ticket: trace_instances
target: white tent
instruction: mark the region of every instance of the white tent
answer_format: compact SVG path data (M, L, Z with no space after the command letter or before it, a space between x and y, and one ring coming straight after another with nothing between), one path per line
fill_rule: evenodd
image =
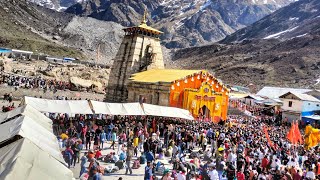
M64 161L61 153L59 147L56 136L45 128L30 118L23 115L0 125L0 143L7 141L13 138L17 135L18 135L27 139L28 139L44 151L48 152L48 153L59 161L63 163L64 163Z
M146 115L159 116L167 117L180 118L190 120L194 120L193 116L191 114L188 110L172 107L161 106L149 104L143 104L143 108Z
M1 114L0 115L0 124L1 124L6 121L19 115L23 115L30 118L45 128L49 131L52 132L52 121L43 114L35 109L29 105L26 105L19 107L8 112Z
M30 105L40 112L62 113L75 114L92 114L91 108L90 107L88 101L84 100L54 100L44 99L29 97L25 97L23 103L26 104Z
M120 115L145 115L145 114L139 103L108 103L96 101L90 101L93 109L96 114L101 114Z
M70 170L46 152L41 149L31 141L27 139L22 138L0 149L0 179L5 180L58 180L69 180L74 179L72 171Z
M93 111L97 114L121 115L145 115L156 116L169 117L180 118L190 120L194 120L193 116L192 116L188 110L178 108L162 106L147 104L143 104L143 107L141 107L140 103L109 103L94 101L90 101L92 106Z

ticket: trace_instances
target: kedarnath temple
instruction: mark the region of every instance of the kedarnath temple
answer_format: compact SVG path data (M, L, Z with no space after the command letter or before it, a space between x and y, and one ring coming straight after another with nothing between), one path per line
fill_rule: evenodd
M164 67L163 57L159 37L162 32L146 25L146 14L144 14L143 20L139 26L129 27L124 29L125 35L115 58L111 71L108 84L106 99L109 102L140 102L158 105L176 107L186 109L196 118L200 116L213 121L226 120L228 107L228 97L229 89L208 72L204 70L188 70L166 69Z

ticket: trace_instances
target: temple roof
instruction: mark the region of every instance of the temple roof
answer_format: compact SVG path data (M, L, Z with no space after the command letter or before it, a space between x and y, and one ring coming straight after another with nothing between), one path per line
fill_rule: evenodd
M202 72L206 72L208 71L200 70L188 70L168 69L152 69L146 71L134 74L132 76L130 79L131 80L134 82L144 82L148 83L165 82L170 83L184 78L188 76L196 74Z
M147 21L146 19L147 15L147 11L146 8L141 22L139 26L128 27L123 29L123 30L127 30L131 29L140 28L142 30L144 30L148 32L152 32L157 34L161 34L164 33L160 31L147 25Z
M148 33L148 31L151 32L158 34L162 34L163 32L160 31L147 25L148 24L141 24L138 26L136 26L124 28L124 30L132 29L137 28L141 28L139 29L146 30Z

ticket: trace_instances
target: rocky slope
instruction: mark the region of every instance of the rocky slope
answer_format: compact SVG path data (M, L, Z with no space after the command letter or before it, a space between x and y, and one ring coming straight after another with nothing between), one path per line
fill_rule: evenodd
M247 86L252 83L259 87L267 85L272 86L295 87L311 87L320 88L320 10L320 1L316 0L300 0L271 14L251 25L234 33L227 37L218 44L179 50L174 53L174 61L173 67L192 69L209 69L227 83Z
M6 47L33 51L39 53L43 53L55 56L67 56L80 58L82 60L97 60L97 49L100 47L98 59L101 61L97 63L110 64L120 44L123 34L121 25L111 22L107 22L85 17L76 17L73 15L52 10L23 1L7 0L0 0L2 6L0 6L0 18L1 24L0 29L2 33L0 35L0 47Z
M225 38L221 43L227 43L236 41L240 41L246 39L252 39L256 38L261 39L278 39L283 40L292 38L297 37L306 36L319 33L320 29L320 0L301 0L291 4L258 21L250 26L244 28Z
M173 67L191 69L208 69L218 77L228 84L233 84L246 86L252 83L259 87L265 86L296 87L315 87L320 88L320 83L316 84L317 79L320 80L320 63L319 59L320 55L320 34L316 35L292 38L291 40L282 41L275 39L245 40L240 43L235 43L227 45L219 44L185 49L176 51L173 59L174 63Z
M201 45L219 40L239 29L249 25L278 9L294 1L295 0L206 0L137 0L133 1L125 0L92 0L76 4L67 9L66 12L84 16L89 16L101 20L117 22L124 26L128 26L137 25L141 20L141 16L146 5L149 13L148 18L150 24L164 32L162 39L167 48L180 48Z

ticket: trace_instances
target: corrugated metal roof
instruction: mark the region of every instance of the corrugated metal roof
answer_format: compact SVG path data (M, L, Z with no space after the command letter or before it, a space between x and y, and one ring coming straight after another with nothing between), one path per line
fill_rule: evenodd
M265 99L256 95L251 94L250 93L247 97L252 97L250 98L254 99L258 101L262 101L265 100ZM245 98L246 98L246 97L245 97Z
M306 94L292 92L288 92L286 93L280 96L282 96L287 94L291 94L290 93L294 95L300 99L301 100L305 101L320 102L320 100L310 95Z
M300 94L312 91L311 89L302 89L288 88L272 87L264 87L256 94L263 97L274 98L278 98L282 95L289 92L300 93Z

